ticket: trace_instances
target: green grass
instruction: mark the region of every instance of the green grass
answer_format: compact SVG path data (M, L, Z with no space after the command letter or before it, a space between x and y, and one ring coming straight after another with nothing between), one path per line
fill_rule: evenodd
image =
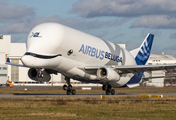
M150 98L128 97L116 97L111 96L106 98L107 99L102 100L98 97L77 97L55 98L1 98L0 101L0 119L23 119L27 120L36 119L46 120L51 119L61 119L59 120L66 119L80 119L91 120L104 119L106 120L113 119L111 120L124 119L136 120L141 119L155 119L157 120L174 119L176 114L176 97L156 98Z
M119 119L126 120L145 120L152 119L150 120L157 119L155 120L175 119L176 115L176 96L164 96L164 98L141 98L134 96L135 97L129 96L124 97L122 96L106 96L106 99L100 99L100 97L65 97L43 98L0 98L0 120L12 119L19 120L19 119L28 120L34 119L44 120L53 119L53 120L57 119L62 120L68 119L75 120L79 119L90 120L97 120L101 119L106 120L110 120L108 119L115 120ZM61 89L28 89L26 92L24 89L20 89L17 87L12 88L0 88L0 93L3 94L22 93L49 94L53 94L66 93ZM176 88L172 87L173 88L138 88L130 89L128 88L116 89L116 93L176 93ZM99 88L95 88L89 92L89 90L85 91L80 89L76 89L78 93L105 93Z

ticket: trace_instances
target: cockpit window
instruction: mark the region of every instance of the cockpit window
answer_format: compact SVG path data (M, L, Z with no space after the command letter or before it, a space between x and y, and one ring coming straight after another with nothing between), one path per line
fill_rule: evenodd
M60 54L53 56L40 55L34 53L26 52L25 55L29 55L35 57L45 59L49 59L54 58L58 56L63 56Z

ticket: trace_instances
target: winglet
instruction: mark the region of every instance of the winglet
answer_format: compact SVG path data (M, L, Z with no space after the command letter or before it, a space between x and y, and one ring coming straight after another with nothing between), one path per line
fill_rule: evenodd
M6 62L9 63L10 63L10 61L9 57L7 57Z
M5 61L6 63L10 63L10 61L9 56L8 58L6 53L5 57Z

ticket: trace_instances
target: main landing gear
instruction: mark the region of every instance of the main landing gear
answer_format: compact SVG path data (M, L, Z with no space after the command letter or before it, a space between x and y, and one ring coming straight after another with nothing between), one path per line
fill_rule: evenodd
M111 85L107 84L109 85L104 85L102 86L102 90L105 91L106 95L111 95L109 94L114 95L115 94L115 90L113 89L112 89Z
M72 85L70 84L70 78L67 77L65 77L65 79L67 83L67 85L63 85L63 90L66 90L67 95L70 95L70 94L75 95L76 94L76 90L75 89L72 89ZM68 86L67 86L68 85Z

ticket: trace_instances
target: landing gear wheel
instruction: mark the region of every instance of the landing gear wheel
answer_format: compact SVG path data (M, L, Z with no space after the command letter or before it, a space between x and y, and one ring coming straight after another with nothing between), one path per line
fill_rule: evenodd
M68 90L71 90L72 89L72 85L69 85L68 88Z
M111 85L108 85L107 88L109 90L111 90L112 86L111 88Z
M115 94L115 90L113 88L111 91L111 95L114 95Z
M63 85L63 90L67 90L67 85Z
M76 90L74 89L72 89L72 95L75 95L76 94Z
M104 86L103 84L102 89L104 92L107 88L107 86L105 85Z
M67 83L68 84L63 86L63 89L68 91L66 91L67 95L70 95L70 94L75 95L76 94L76 90L75 89L72 89L72 85L70 84L70 78L66 76L65 76L65 79ZM68 86L67 86L68 85Z
M110 95L110 91L108 90L106 90L106 95Z
M109 84L107 86L105 85L102 86L103 91L104 90L106 86L106 95L111 95L109 94L114 95L115 94L115 90L111 88L113 87Z
M71 93L71 91L69 90L67 90L67 95L70 95Z

